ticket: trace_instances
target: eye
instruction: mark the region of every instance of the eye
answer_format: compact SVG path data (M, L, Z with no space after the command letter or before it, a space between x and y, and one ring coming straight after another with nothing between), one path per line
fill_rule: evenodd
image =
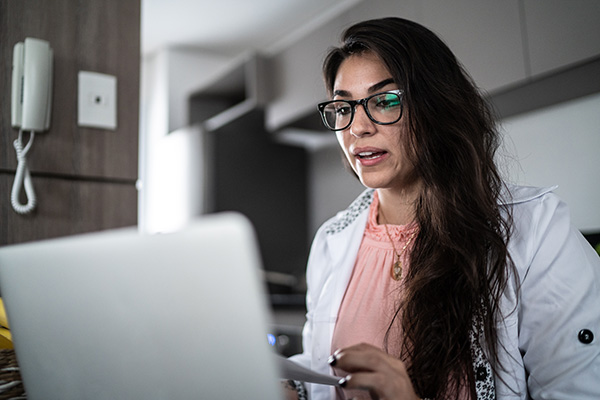
M336 114L341 116L350 114L351 112L351 107L350 105L346 103L341 103L343 104L336 104L335 111Z
M397 110L401 105L401 101L399 96L395 94L387 93L383 93L385 94L378 95L373 98L371 102L379 112Z

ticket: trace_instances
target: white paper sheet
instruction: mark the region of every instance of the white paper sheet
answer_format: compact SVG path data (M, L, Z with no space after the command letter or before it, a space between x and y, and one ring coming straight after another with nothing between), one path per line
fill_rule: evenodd
M290 379L305 382L337 386L340 378L335 376L322 374L315 372L296 363L280 355L276 354L278 360L280 373L280 377L284 379Z

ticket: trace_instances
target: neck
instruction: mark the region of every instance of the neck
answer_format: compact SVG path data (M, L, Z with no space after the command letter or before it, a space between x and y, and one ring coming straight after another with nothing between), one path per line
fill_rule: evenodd
M378 189L379 205L380 213L379 211L378 223L381 224L406 225L414 221L419 190L415 189L397 191L389 189Z

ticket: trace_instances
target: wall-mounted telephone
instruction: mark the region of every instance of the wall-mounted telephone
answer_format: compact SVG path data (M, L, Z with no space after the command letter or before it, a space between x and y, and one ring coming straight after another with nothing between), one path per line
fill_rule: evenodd
M13 127L19 129L18 138L13 142L17 155L18 164L11 196L11 202L16 212L23 214L33 211L36 205L36 198L26 160L26 156L32 145L35 133L48 130L50 123L53 65L53 52L47 41L27 37L24 42L19 42L14 46L13 53L11 122ZM19 195L23 184L28 200L27 204L22 205L19 200ZM30 132L30 139L26 146L23 146L23 132Z

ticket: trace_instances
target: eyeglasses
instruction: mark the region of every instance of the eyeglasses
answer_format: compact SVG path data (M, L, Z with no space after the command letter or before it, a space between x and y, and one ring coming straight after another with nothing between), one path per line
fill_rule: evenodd
M403 106L402 102L403 90L392 90L373 95L359 100L335 100L319 103L318 108L323 122L326 127L333 131L337 131L346 129L352 124L357 105L363 106L369 119L377 124L384 125L389 125L398 122L402 116Z

